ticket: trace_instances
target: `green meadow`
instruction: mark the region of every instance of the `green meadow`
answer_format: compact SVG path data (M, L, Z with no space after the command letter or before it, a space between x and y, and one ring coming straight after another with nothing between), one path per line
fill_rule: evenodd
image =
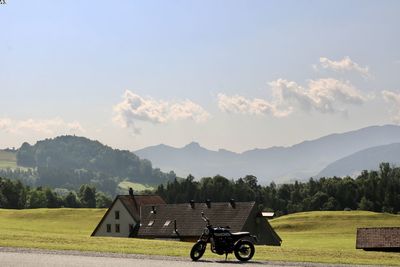
M283 241L281 248L275 250L276 254L271 256L270 260L280 260L282 259L278 256L281 250L285 255L285 259L291 261L301 261L352 264L400 265L400 253L368 252L355 249L356 233L356 229L362 227L395 226L400 226L400 215L396 215L384 213L378 213L362 211L321 211L319 212L305 212L284 216L270 221L271 224L281 237Z
M400 216L396 215L357 211L348 212L314 212L300 213L281 217L270 221L283 240L282 247L257 246L254 260L283 261L297 261L331 263L356 264L400 265L400 253L368 252L355 249L355 235L357 227L380 226L400 226ZM184 242L139 239L117 238L89 237L93 230L105 212L105 209L66 209L0 210L0 246L25 247L47 249L93 251L178 256L189 257L189 252L192 244ZM204 257L213 258L225 258L207 252ZM232 254L229 259L235 259Z

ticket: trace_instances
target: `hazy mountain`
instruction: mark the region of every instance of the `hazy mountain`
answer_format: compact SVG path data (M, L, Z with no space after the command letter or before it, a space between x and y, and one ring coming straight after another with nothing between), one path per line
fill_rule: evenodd
M223 174L229 176L235 176L235 170L234 165L240 163L240 154L225 150L214 151L208 150L202 147L196 142L193 142L181 148L176 148L162 144L160 145L149 147L133 152L142 158L151 159L152 162L156 162L155 165L163 170L173 170L178 176L185 177L189 174L193 174L197 177L209 176L213 176L217 174ZM228 171L231 167L233 168L232 172ZM225 170L223 173L220 171Z
M338 160L330 164L319 173L318 177L346 176L347 175L356 175L360 174L362 170L378 170L380 162L387 162L398 166L400 163L400 143L395 143L393 144L378 146L362 150L353 154Z
M159 145L145 148L134 152L139 156L151 160L154 165L165 171L174 170L178 175L184 177L190 173L196 177L212 176L219 174L232 178L238 178L250 173L257 176L260 182L264 183L272 181L282 182L294 179L304 179L317 174L324 168L333 162L361 150L376 146L400 142L400 126L391 125L373 126L349 132L328 135L311 141L307 141L288 147L274 147L263 149L254 149L240 153L236 153L221 149L217 151L212 151L202 147L197 143L191 143L182 148L176 148L164 145Z

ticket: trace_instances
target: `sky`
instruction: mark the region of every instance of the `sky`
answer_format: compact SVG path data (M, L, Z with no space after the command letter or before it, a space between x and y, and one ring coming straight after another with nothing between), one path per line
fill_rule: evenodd
M400 1L255 1L240 0L180 1L94 1L8 0L0 9L0 148L19 147L25 141L33 144L39 140L69 133L90 138L116 148L134 150L161 143L181 148L194 140L204 147L215 150L222 148L237 152L274 146L287 146L333 133L349 131L373 125L400 124Z

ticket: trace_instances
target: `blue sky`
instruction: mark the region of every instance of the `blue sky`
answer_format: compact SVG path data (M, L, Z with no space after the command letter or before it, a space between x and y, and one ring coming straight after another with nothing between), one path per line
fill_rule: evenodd
M211 149L225 148L235 151L279 145L288 145L334 132L342 132L368 126L400 122L400 19L398 15L400 2L396 1L114 1L24 1L8 0L6 5L0 5L0 22L2 26L0 37L0 147L19 146L25 141L32 142L61 134L76 134L99 140L114 147L134 150L150 145L162 143L180 147L194 140Z

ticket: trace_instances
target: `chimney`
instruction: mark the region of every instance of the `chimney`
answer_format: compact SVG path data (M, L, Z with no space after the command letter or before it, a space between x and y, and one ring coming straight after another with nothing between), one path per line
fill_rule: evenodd
M230 204L232 208L236 208L236 204L234 199L232 197L230 200Z
M156 214L156 210L155 206L152 206L152 211L151 212L152 214Z
M189 202L192 209L195 209L195 204L194 200L190 200L190 202Z
M176 218L174 221L174 231L177 235L178 234L177 223Z
M129 195L133 197L133 190L130 186L129 191Z
M211 201L212 200L208 199L206 201L207 208L211 208Z

